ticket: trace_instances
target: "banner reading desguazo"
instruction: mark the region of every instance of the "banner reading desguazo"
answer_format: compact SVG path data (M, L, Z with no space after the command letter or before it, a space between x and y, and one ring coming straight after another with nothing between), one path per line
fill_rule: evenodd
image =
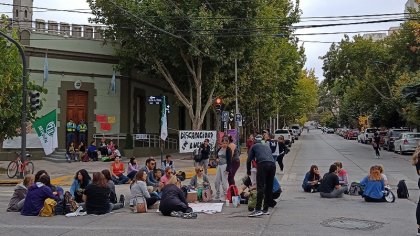
M179 135L180 153L188 153L192 152L196 149L198 149L205 139L209 139L209 144L212 152L216 144L217 139L217 135L216 131L204 131L190 130L186 130L184 131L179 131Z
M33 127L36 131L37 135L40 140L45 153L47 155L51 154L54 150L54 149L58 147L57 127L56 124L56 110L54 110L39 119L38 119L34 122Z

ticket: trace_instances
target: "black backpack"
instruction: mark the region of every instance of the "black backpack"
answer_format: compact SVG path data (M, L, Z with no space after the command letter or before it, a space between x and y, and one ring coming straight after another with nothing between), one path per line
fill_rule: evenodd
M400 180L397 186L397 194L398 198L402 198L407 199L409 196L409 194L407 186L405 182L405 180Z

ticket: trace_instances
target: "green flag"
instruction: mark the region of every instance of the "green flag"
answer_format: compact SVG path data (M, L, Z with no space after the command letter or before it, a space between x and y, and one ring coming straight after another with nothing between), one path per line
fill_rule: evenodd
M54 150L54 149L58 147L58 141L57 132L56 119L57 115L56 114L56 110L54 110L39 119L36 120L33 125L40 140L45 153L47 155L51 154Z

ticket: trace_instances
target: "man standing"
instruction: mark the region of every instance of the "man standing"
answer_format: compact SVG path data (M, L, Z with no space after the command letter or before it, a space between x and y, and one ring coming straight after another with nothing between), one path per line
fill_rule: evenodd
M77 129L79 136L79 142L83 142L85 145L86 141L87 127L87 126L84 121L83 119L82 119L77 127Z
M75 138L76 124L72 121L74 120L70 119L69 120L66 126L66 130L67 134L66 137L67 139L66 144L66 149L70 144L72 141L73 143Z
M252 146L249 152L247 162L247 173L250 177L251 173L251 162L255 160L257 164L257 201L256 206L254 210L248 217L254 217L264 215L269 215L268 208L276 205L272 195L274 177L275 177L276 168L274 159L273 159L271 150L269 146L261 143L262 137L259 135L255 137L256 143ZM264 198L264 203L263 210L261 211L263 196Z

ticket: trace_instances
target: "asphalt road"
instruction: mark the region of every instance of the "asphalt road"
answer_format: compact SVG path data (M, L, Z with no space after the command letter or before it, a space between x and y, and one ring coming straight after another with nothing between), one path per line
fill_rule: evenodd
M17 213L10 213L4 212L14 187L0 187L0 225L0 235L148 235L400 235L415 235L416 231L415 210L418 197L417 182L418 177L409 161L411 157L407 155L403 156L389 152L383 151L381 159L376 159L372 146L346 140L334 134L323 134L317 130L311 130L310 133L303 133L299 140L294 143L291 151L285 158L286 171L283 176L277 173L284 191L279 202L275 208L271 210L271 215L257 218L249 218L246 206L238 208L224 207L223 212L213 215L199 214L198 219L190 220L162 216L152 209L146 214L132 214L127 208L102 216L84 216L68 218L61 216L55 216L50 218L32 217L21 216ZM350 181L360 181L368 172L371 165L384 164L386 174L396 194L396 185L400 179L405 179L410 190L410 199L399 199L394 203L365 203L361 197L345 195L343 199L321 199L318 193L305 193L300 189L304 174L308 171L311 164L317 164L323 173L327 172L329 165L336 161L341 161L349 174ZM128 194L128 185L117 186L117 192ZM244 174L246 165L242 164L237 176L238 181ZM56 167L63 171L64 167ZM215 179L212 174L210 178Z

